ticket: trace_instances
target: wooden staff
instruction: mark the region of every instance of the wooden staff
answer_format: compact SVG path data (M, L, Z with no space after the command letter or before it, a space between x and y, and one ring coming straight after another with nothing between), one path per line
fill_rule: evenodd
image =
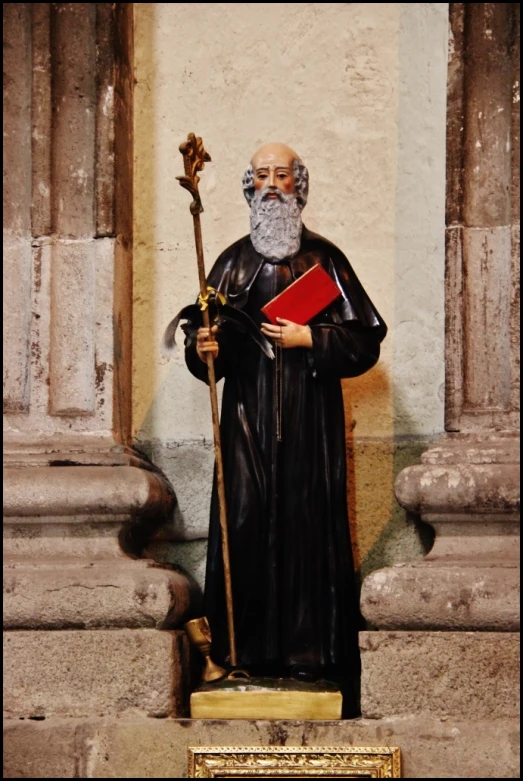
M199 178L197 172L203 170L205 162L211 162L210 155L205 151L201 138L190 132L186 141L180 145L179 150L183 154L185 175L177 178L181 186L188 190L193 197L190 209L193 219L200 292L199 298L204 326L210 330L211 326L207 303L209 294L206 283L200 214L204 211L198 189ZM214 361L213 356L207 351L206 356L208 371L212 416L218 494L225 586L226 605L231 665L234 669L237 665L233 610L233 603L225 493L218 406Z

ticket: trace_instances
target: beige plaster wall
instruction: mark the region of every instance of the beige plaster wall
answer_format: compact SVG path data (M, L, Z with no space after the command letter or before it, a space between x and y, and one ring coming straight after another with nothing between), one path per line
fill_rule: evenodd
M134 289L134 395L133 426L136 440L170 475L180 500L179 536L194 539L204 537L212 455L207 445L211 431L207 388L188 374L181 349L169 364L161 359L159 347L163 330L174 314L197 295L197 280L189 197L174 178L183 172L178 146L190 130L202 136L213 161L202 174L200 187L205 209L202 219L207 269L225 247L249 231L248 210L241 191L241 177L255 148L267 140L282 140L296 149L310 170L311 190L303 221L343 249L390 328L379 365L362 378L344 382L348 426L350 504L357 561L373 567L421 554L423 546L413 528L406 525L392 498L393 477L402 464L417 458L423 439L443 431L444 333L443 328L445 125L448 4L444 3L138 3L134 5L136 35Z

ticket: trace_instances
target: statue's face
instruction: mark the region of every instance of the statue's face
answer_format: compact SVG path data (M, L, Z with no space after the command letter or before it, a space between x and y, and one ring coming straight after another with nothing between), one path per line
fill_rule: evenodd
M294 193L295 189L295 180L293 172L293 162L296 156L294 152L286 145L274 143L265 145L258 150L252 159L252 165L254 173L254 187L257 191L269 188L275 188L286 194ZM266 197L271 200L279 197L274 193L268 192Z

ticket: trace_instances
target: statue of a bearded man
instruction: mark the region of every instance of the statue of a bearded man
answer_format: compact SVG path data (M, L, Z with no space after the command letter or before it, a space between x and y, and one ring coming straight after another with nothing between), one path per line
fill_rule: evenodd
M221 292L229 304L244 311L281 351L281 362L271 361L246 333L227 325L209 331L190 321L184 326L186 364L195 377L207 382L206 351L214 354L216 379L224 378L221 426L238 665L257 675L291 676L300 679L359 677L358 634L360 619L352 559L347 508L344 413L340 379L361 375L376 364L387 328L341 251L302 224L302 211L308 199L308 171L299 158L286 144L270 143L258 149L243 178L243 191L250 207L250 233L222 252L208 276L208 285ZM342 296L304 326L283 319L271 325L260 309L318 262L337 284ZM211 627L213 660L227 665L228 642L217 492L214 484L211 510L204 606Z

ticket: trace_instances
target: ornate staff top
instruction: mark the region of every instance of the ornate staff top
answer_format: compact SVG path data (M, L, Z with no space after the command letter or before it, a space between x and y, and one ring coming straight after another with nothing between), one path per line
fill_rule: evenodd
M199 171L203 170L205 162L210 162L212 157L205 151L201 137L197 137L192 132L188 134L187 140L179 146L179 151L183 154L185 175L176 177L182 187L188 190L194 198L190 206L190 211L193 216L203 212L203 208L199 192L198 185L200 179L198 175Z

